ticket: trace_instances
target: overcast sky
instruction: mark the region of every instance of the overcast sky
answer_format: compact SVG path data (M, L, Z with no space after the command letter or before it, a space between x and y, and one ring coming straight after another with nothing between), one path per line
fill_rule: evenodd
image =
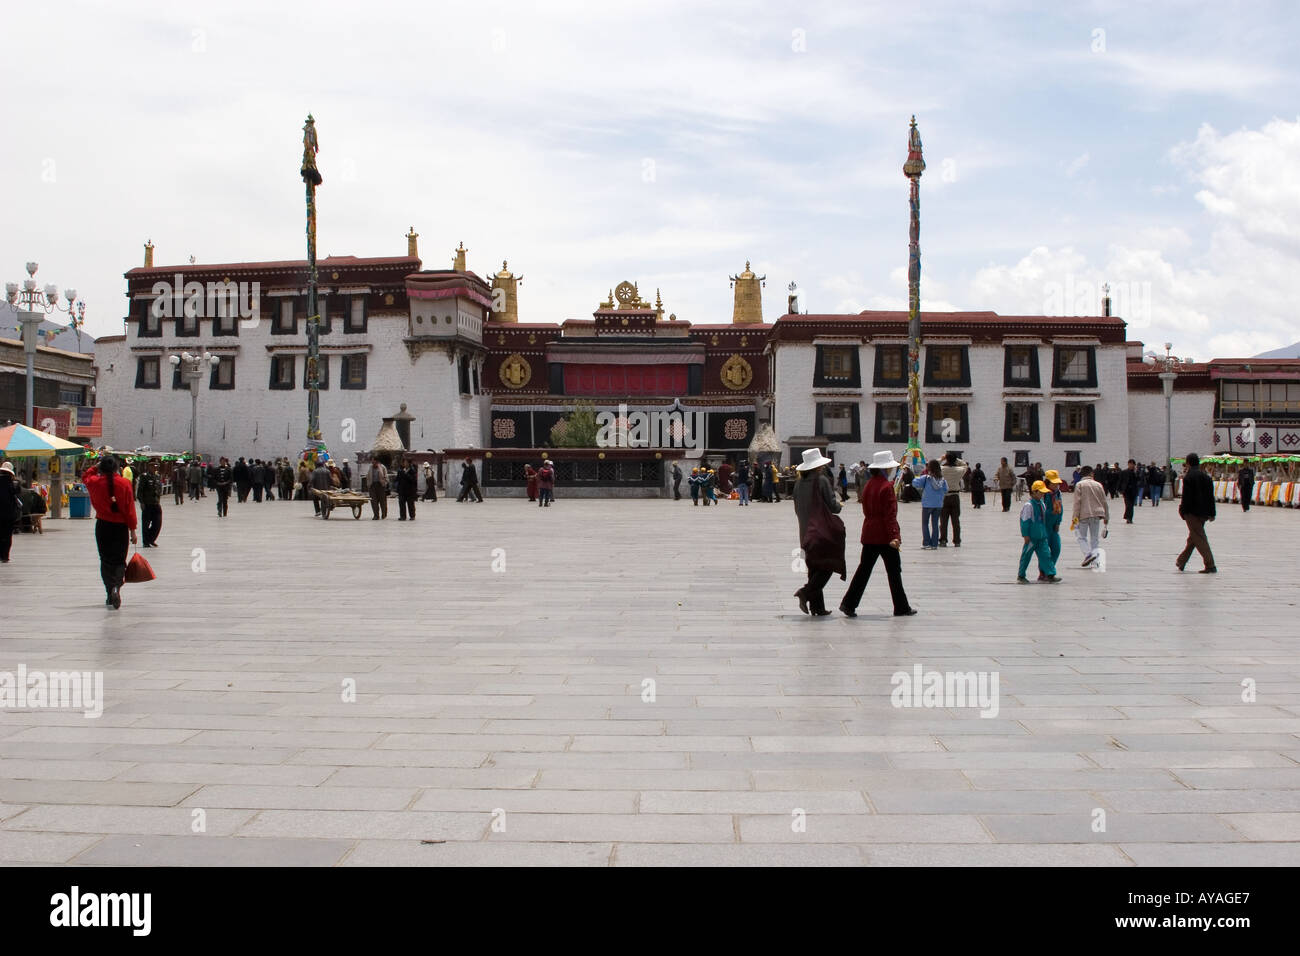
M902 173L909 117L917 114L928 168L921 182L922 308L1095 315L1101 281L1110 281L1132 337L1199 359L1248 355L1300 340L1294 296L1300 268L1300 130L1296 3L870 3L548 2L534 3L61 2L6 5L6 56L0 66L9 132L0 158L5 204L0 280L18 281L29 258L42 264L37 279L80 290L93 335L121 332L126 270L142 263L142 243L152 237L157 265L305 257L300 127L313 112L320 140L319 254L404 255L407 227L416 226L425 267L445 269L463 239L471 269L488 276L505 260L524 277L519 308L524 322L588 317L612 285L629 278L683 320L726 323L732 313L728 279L749 261L767 278L765 319L784 313L786 285L796 280L812 313L906 307L907 182Z

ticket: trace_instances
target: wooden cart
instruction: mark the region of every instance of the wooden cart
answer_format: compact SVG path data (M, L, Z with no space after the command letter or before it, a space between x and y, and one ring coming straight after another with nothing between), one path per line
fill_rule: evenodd
M327 519L336 507L351 508L354 519L360 519L363 507L369 503L369 496L357 492L332 489L328 490L313 489L313 492L320 502L321 506L321 517Z

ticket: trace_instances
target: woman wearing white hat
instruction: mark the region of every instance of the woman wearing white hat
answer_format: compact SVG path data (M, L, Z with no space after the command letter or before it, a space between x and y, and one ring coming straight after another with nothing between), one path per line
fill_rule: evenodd
M901 579L901 534L897 519L897 498L889 475L900 466L889 450L875 453L869 469L869 478L860 496L864 517L861 536L862 554L860 563L840 604L840 611L853 618L877 559L883 560L888 578L895 616L909 616L917 613L909 604Z
M825 608L823 588L837 570L843 579L846 575L844 556L844 527L840 519L832 517L842 510L824 468L832 462L823 456L818 448L802 452L803 461L797 468L799 479L793 493L796 514L799 522L800 542L807 568L808 582L793 595L799 600L801 612L823 617L831 613Z

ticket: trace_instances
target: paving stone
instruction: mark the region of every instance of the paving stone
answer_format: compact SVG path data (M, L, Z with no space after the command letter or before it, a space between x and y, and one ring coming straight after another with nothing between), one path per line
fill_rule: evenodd
M473 866L509 867L608 866L615 846L611 843L453 843L423 844L409 840L366 840L357 841L355 848L340 865L347 866L415 867L420 866L443 867Z
M1300 865L1300 843L1123 843L1118 847L1139 866L1194 867L1252 867L1269 866L1293 868Z
M103 839L100 835L75 835L35 832L17 832L5 830L0 832L0 863L8 864L19 863L30 863L53 864L66 862Z
M943 815L867 814L859 815L807 814L805 832L795 832L791 813L763 816L742 816L737 820L743 843L855 844L912 842L919 843L985 843L993 841L988 832L974 815Z
M4 821L5 829L97 834L122 833L190 834L201 818L206 835L229 835L255 815L251 810L206 809L201 817L196 816L193 809L180 807L93 806L85 805L45 805L30 808L25 814Z
M1035 867L1056 866L1065 867L1132 866L1133 862L1124 855L1121 847L1068 844L984 844L973 843L944 845L918 844L892 844L863 846L861 851L868 866L940 867L992 867L1025 866Z
M1118 843L1138 841L1161 842L1230 842L1243 838L1211 814L1155 814L1107 812L1105 818L1106 831L1097 833L1092 829L1095 818L1091 811L1070 814L988 815L980 817L998 843Z
M614 866L659 867L756 867L789 866L794 867L827 866L843 867L862 865L861 855L856 847L824 845L805 846L772 844L664 844L620 843L615 850Z
M230 866L329 866L338 863L352 847L351 841L316 839L260 839L199 834L188 836L136 834L107 836L74 859L77 865L174 867L189 866L221 867Z
M100 804L146 806L176 806L197 788L192 783L130 783L110 781L76 781L72 784L62 781L44 779L40 780L0 780L0 801L36 804Z

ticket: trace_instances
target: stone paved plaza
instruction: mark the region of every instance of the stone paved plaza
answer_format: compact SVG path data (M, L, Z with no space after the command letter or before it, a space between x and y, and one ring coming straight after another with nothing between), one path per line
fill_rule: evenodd
M1300 861L1300 645L1295 630L1300 514L1223 506L1210 531L1221 574L1177 574L1172 561L1186 534L1174 505L1139 509L1134 527L1113 522L1105 572L1082 571L1072 537L1066 536L1062 585L1013 583L1020 542L1015 513L965 508L963 548L921 552L919 505L902 506L905 581L918 617L893 619L881 568L855 620L801 616L791 595L803 578L791 569L797 529L790 504L693 508L689 502L564 500L544 511L520 499L420 504L416 523L342 517L318 521L307 502L234 504L221 522L211 499L166 508L154 583L126 586L121 612L104 608L90 521L49 521L44 538L16 537L13 563L0 568L0 671L103 671L106 704L98 720L72 710L0 710L0 862L91 865L838 864L1297 865ZM1000 681L999 711L891 706L891 674L923 670L994 672ZM833 608L846 586L836 578L827 590ZM847 512L851 542L862 520Z

